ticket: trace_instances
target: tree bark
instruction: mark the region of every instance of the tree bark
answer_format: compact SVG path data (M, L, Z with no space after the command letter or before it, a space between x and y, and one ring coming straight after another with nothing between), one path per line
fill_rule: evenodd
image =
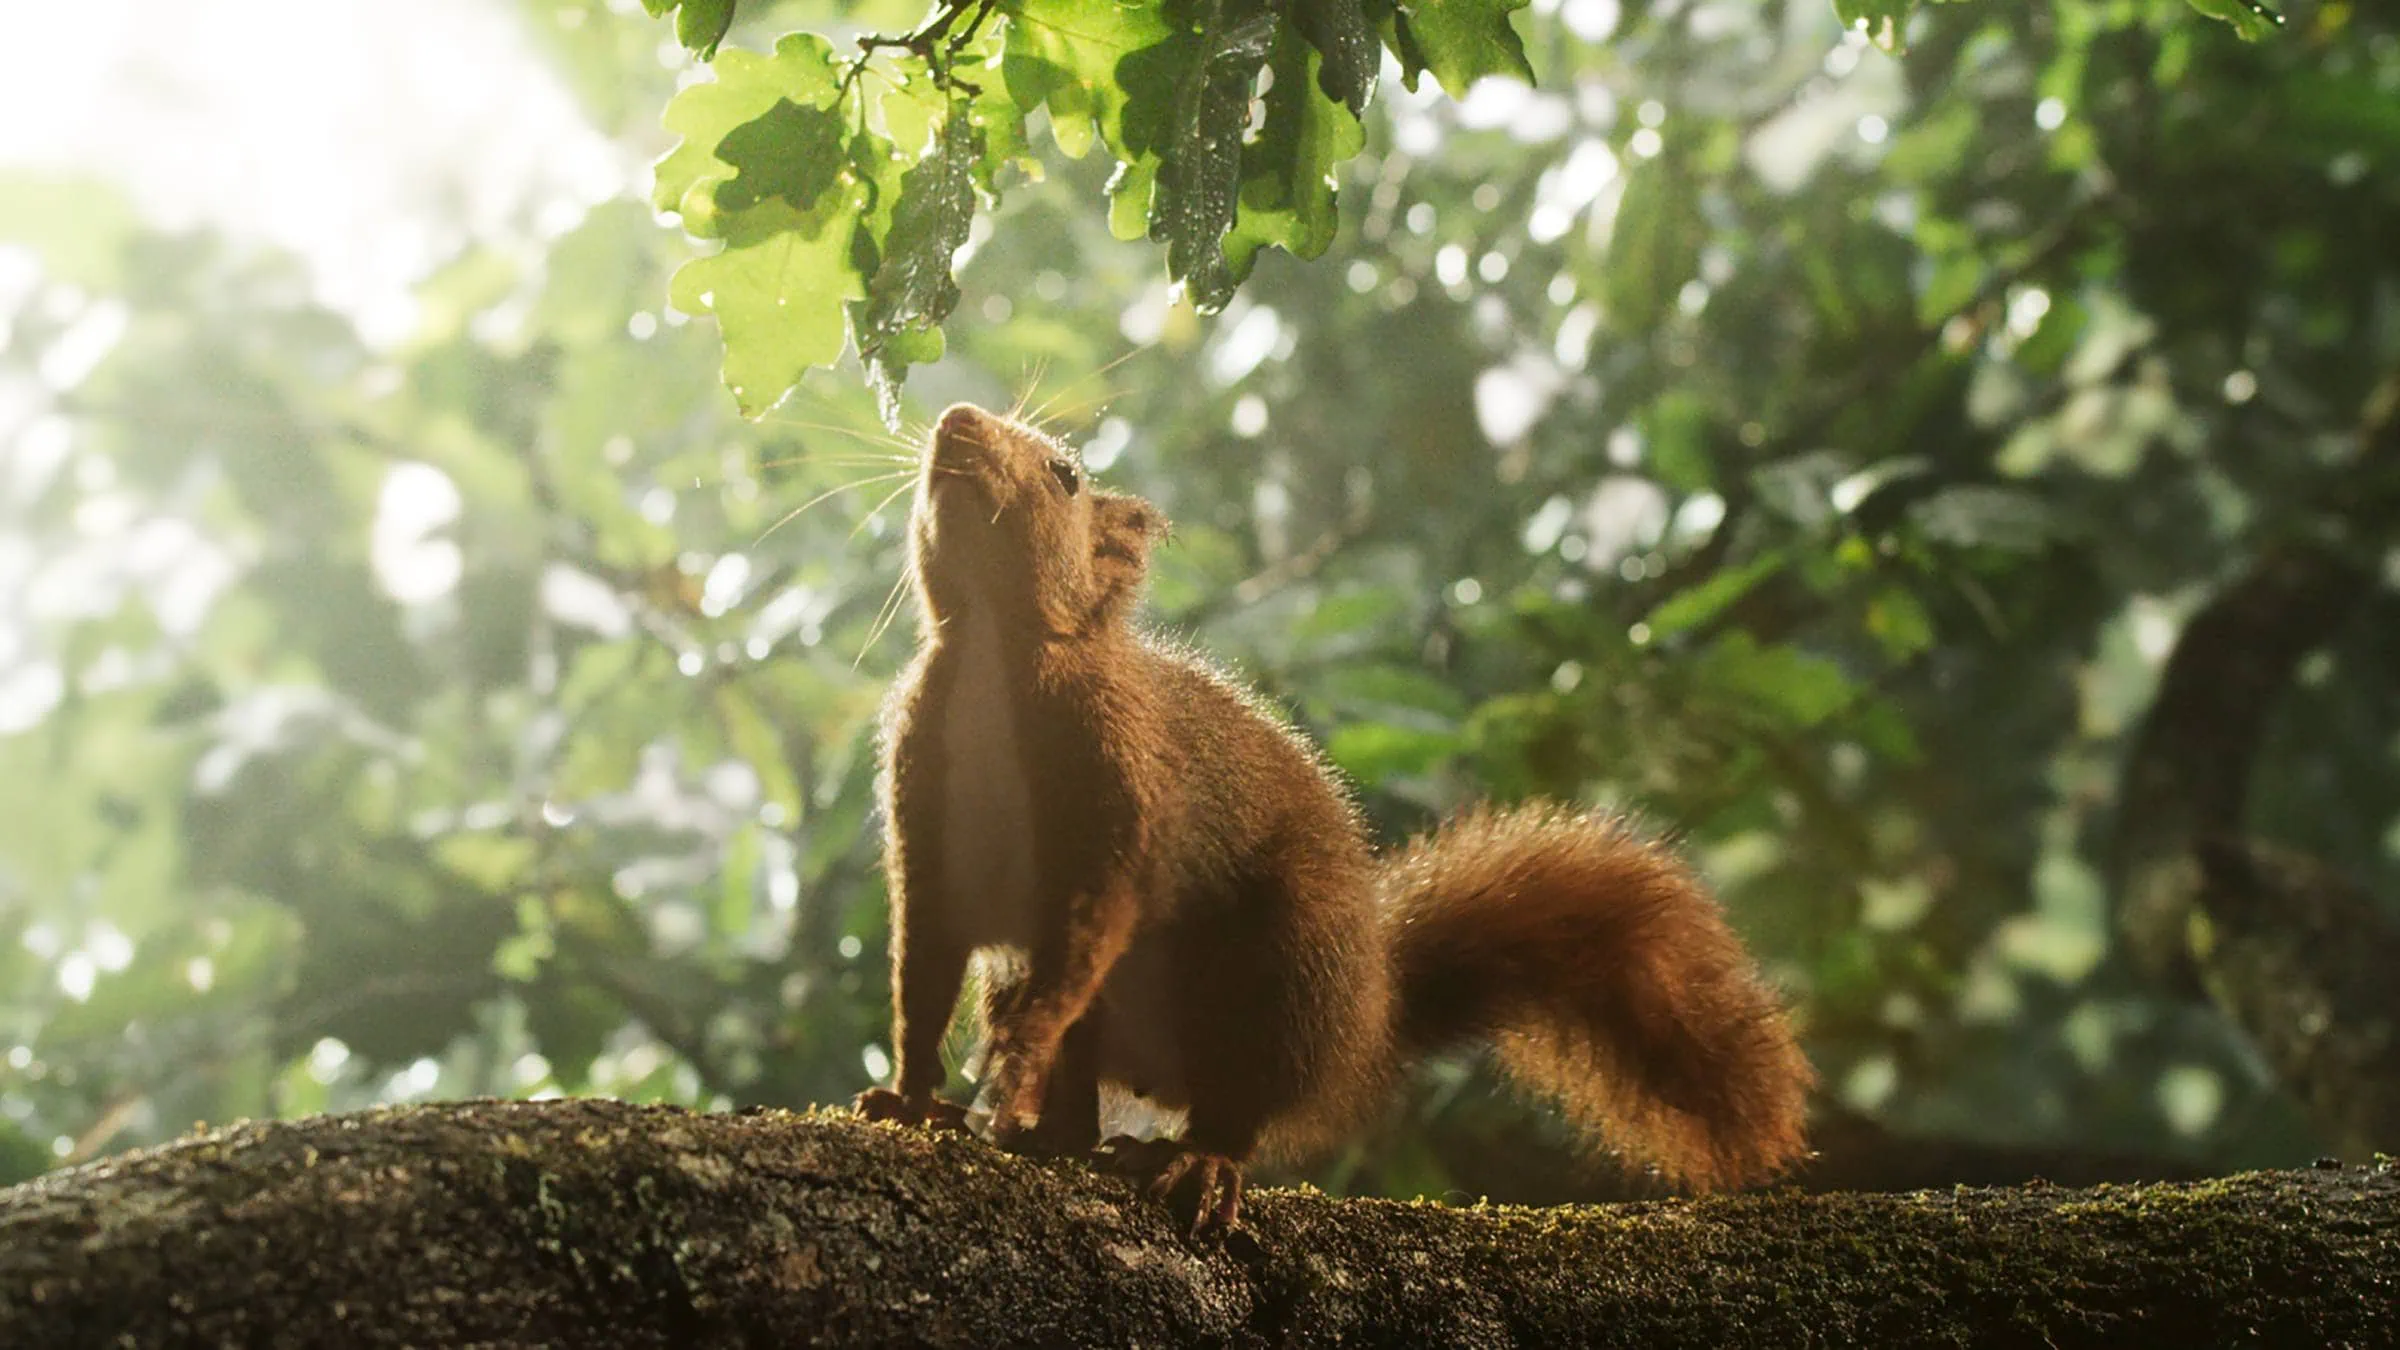
M2331 1146L2356 1159L2400 1136L2400 941L2387 904L2319 861L2251 837L2245 824L2253 770L2271 719L2305 657L2333 641L2376 595L2385 558L2400 535L2400 369L2378 384L2365 403L2331 538L2287 539L2264 550L2188 622L2162 672L2160 687L2129 752L2120 781L2113 875L2117 927L2137 965L2168 990L2209 1001L2247 1036L2276 1077L2304 1104Z
M2390 1165L2248 1175L2197 1184L1809 1197L1794 1191L1559 1210L1472 1209L1255 1190L1240 1231L1219 1244L1179 1239L1160 1209L1077 1164L1014 1159L969 1139L774 1110L715 1116L592 1100L434 1105L225 1129L0 1191L0 1345L969 1345L1629 1345L2391 1345L2400 1335L2400 1177Z

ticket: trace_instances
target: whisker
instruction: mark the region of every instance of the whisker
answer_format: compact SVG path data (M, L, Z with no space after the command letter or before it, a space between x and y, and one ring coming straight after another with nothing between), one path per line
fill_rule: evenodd
M903 593L909 574L904 568L881 606L866 638L853 662L853 671L857 670L867 655L896 618L902 604Z
M1024 382L1023 390L1006 415L1007 420L1018 420L1039 389L1041 382L1046 376L1050 358L1046 353L1034 359L1029 367L1021 365L1021 378Z
M1063 386L1041 404L1037 406L1025 420L1039 427L1049 410L1069 393L1092 380L1103 376L1137 355L1150 349L1146 346L1135 346L1097 369Z
M892 491L858 521L846 539L853 540L897 498L914 488L914 482L905 482Z
M1020 359L1020 371L1019 375L1020 391L1004 415L1008 419L1015 420L1030 400L1035 387L1034 378L1031 373L1032 362L1030 357Z
M881 429L870 431L848 425L811 421L786 417L772 416L760 419L762 424L848 436L872 445L885 446L897 451L914 454L916 447L915 441L901 439L897 433Z
M825 490L777 520L765 529L753 542L752 547L763 541L776 530L813 507L842 493L866 486L889 482L899 478L914 478L915 470L872 475Z
M917 462L913 457L891 456L872 456L853 453L844 455L800 455L760 461L758 467L768 469L810 465L845 467L891 467L914 466Z
M1113 386L1104 386L1087 399L1076 399L1054 412L1041 410L1028 424L1043 434L1062 441L1067 439L1066 434L1056 429L1059 424L1072 418L1081 418L1097 414L1116 398L1121 391Z

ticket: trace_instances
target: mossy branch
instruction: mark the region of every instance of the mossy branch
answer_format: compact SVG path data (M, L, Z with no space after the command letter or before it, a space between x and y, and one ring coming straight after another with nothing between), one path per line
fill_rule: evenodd
M2378 562L2400 538L2400 369L2395 369L2367 396L2354 455L2329 490L2340 494L2336 538L2280 540L2266 547L2190 619L2167 660L2156 697L2131 745L2120 781L2113 873L2118 929L2137 965L2170 990L2210 1002L2246 1034L2280 1082L2306 1105L2329 1145L2354 1158L2400 1137L2400 1003L2390 992L2400 938L2384 904L2329 865L2250 836L2247 820L2254 771L2272 717L2291 689L2304 657L2331 644L2370 606L2379 586Z
M816 1114L701 1115L601 1101L442 1104L220 1130L0 1191L0 1345L561 1344L1261 1345L1343 1338L1348 1345L2387 1344L2400 1335L2400 1178L2389 1166L2257 1174L2198 1184L1814 1197L1791 1192L1542 1211L1360 1201L1262 1189L1245 1210L1246 1231L1219 1245L1179 1240L1159 1210L1080 1166L1012 1159L979 1143Z

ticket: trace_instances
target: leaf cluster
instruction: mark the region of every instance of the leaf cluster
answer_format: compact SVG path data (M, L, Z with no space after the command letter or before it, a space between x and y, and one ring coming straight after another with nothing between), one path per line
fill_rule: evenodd
M1321 256L1335 237L1337 172L1366 146L1361 122L1387 60L1411 92L1428 71L1453 98L1490 76L1531 81L1534 71L1512 17L1528 0L1139 0L942 0L916 33L859 38L863 54L841 62L824 34L788 33L767 57L717 51L735 19L735 0L643 0L653 17L673 11L680 43L714 65L715 80L679 94L664 118L683 143L659 165L655 202L697 238L723 247L680 272L672 295L679 309L716 316L725 338L725 380L745 414L756 415L851 345L893 415L907 368L942 356L941 326L957 299L951 268L984 199L996 201L1011 171L1039 173L1026 128L1045 119L1062 154L1082 159L1097 143L1115 163L1107 187L1111 230L1163 246L1168 274L1204 313L1221 309L1270 246L1307 260ZM1921 0L1835 0L1841 22L1897 48ZM2261 0L2189 0L2253 38L2282 23ZM1682 247L1698 236L1688 222L1661 220L1658 247Z
M1222 308L1268 246L1314 259L1335 236L1335 171L1364 146L1361 120L1387 47L1412 88L1427 70L1455 95L1485 75L1531 76L1523 46L1508 18L1525 0L1459 0L1410 10L1383 0L1317 0L1287 7L1264 0L1179 0L1129 6L1094 0L1023 0L1003 7L957 0L909 39L864 38L864 54L842 62L822 35L787 34L767 58L732 50L715 60L714 79L679 94L664 120L683 141L658 167L655 204L722 249L679 272L673 294L679 309L716 316L726 339L726 381L746 414L772 407L810 367L831 364L849 341L890 400L908 366L941 356L940 325L958 298L950 270L978 209L978 196L995 199L1011 171L1036 171L1026 126L1042 117L1061 153L1079 159L1098 145L1116 164L1108 186L1111 226L1123 239L1145 235L1165 248L1169 271L1204 311ZM710 57L725 27L687 2L676 18L701 30L685 43Z

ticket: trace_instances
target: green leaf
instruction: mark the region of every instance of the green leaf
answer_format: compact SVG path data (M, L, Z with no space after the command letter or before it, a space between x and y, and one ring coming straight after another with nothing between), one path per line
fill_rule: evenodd
M843 144L836 112L843 96L825 39L796 33L779 42L771 59L729 51L713 84L693 86L669 105L666 121L686 142L660 162L654 202L682 214L687 232L725 240L723 251L679 268L669 288L673 304L686 313L715 315L725 343L723 377L745 415L756 416L775 404L813 366L833 363L845 347L844 305L865 295L864 269L873 267L871 242L861 229L879 201L893 158L888 141L861 132Z
M2256 41L2272 34L2285 25L2286 16L2258 0L2188 0L2192 8L2204 15L2229 24L2244 41Z
M1715 423L1706 403L1699 395L1687 389L1668 389L1643 412L1642 420L1646 434L1646 461L1652 475L1661 483L1679 493L1689 494L1710 491L1715 487L1715 466L1709 450Z
M1153 199L1158 175L1158 161L1146 156L1137 162L1121 163L1106 188L1110 198L1109 226L1113 237L1124 242L1143 239L1149 232L1150 206Z
M1279 36L1268 65L1274 79L1265 99L1265 120L1255 140L1242 148L1242 184L1236 220L1224 243L1227 264L1237 279L1247 277L1259 249L1273 244L1300 258L1318 258L1337 236L1339 219L1335 188L1337 167L1364 148L1365 133L1354 111L1323 91L1311 76L1323 63L1288 29Z
M1916 310L1919 322L1930 326L1943 322L1961 310L1981 292L1988 269L1985 260L1974 253L1961 251L1939 258L1931 268L1917 297Z
M1700 208L1698 180L1672 145L1653 161L1634 170L1627 180L1608 252L1603 293L1612 323L1620 329L1639 332L1654 327L1669 313L1685 283L1696 274L1707 227Z
M1381 54L1362 0L1304 0L1290 8L1291 26L1317 53L1316 80L1325 98L1348 109L1354 119L1362 114L1372 92Z
M780 198L803 212L813 209L826 190L833 186L844 164L845 123L836 106L806 106L781 98L768 112L727 132L718 145L714 157L735 169L735 177L716 185L715 202L720 211L742 211L771 198Z
M496 944L493 957L493 970L506 981L516 984L528 983L540 977L546 964L557 955L554 926L542 901L530 895L517 901L519 929Z
M114 291L123 282L125 248L139 229L140 219L121 191L99 179L12 172L0 178L0 242L25 246L40 258L44 270L56 279L89 288Z
M1645 617L1654 641L1692 629L1717 617L1768 577L1782 570L1789 560L1780 552L1770 552L1738 567L1720 571L1703 583L1672 594Z
M1120 4L1112 0L1027 0L1012 12L1002 45L1002 78L1017 107L1026 113L1047 107L1056 144L1071 158L1083 157L1097 136L1123 161L1137 157L1126 148L1124 126L1127 92L1119 77L1120 62L1174 39L1177 31L1168 24L1163 3Z
M1458 752L1461 743L1455 733L1375 723L1355 723L1338 728L1326 741L1326 754L1343 771L1359 782L1372 785L1395 778L1424 775Z
M1199 0L1196 26L1168 42L1128 55L1120 65L1118 78L1137 94L1127 108L1124 128L1128 162L1147 156L1159 162L1148 217L1148 237L1167 246L1170 276L1186 285L1196 307L1205 313L1223 307L1239 283L1239 275L1222 246L1238 210L1251 91L1278 29L1277 16L1264 0Z
M1420 725L1429 713L1436 722L1449 723L1466 716L1468 704L1451 682L1417 668L1379 664L1340 667L1327 673L1320 684L1326 696L1352 711L1400 721L1412 713Z
M1012 166L1019 168L1023 177L1038 181L1044 172L1038 157L1033 153L1026 133L1025 114L1002 81L991 81L974 91L968 102L966 117L981 139L983 150L974 167L976 185L996 201L1000 192L1002 170Z
M2323 72L2288 89L2277 119L2297 156L2315 156L2346 148L2387 159L2400 158L2400 99L2376 76L2363 71Z
M678 42L704 61L713 59L734 18L736 0L682 0L676 20Z
M1844 26L1862 31L1880 47L1892 51L1899 46L1903 27L1915 7L1917 0L1835 0L1835 11Z
M841 88L827 40L813 34L795 33L780 39L770 57L739 49L728 51L712 66L714 78L686 87L669 102L661 119L666 129L684 139L655 165L652 204L660 212L681 214L686 231L705 237L715 237L712 225L717 209L713 185L732 176L735 168L718 157L718 149L731 132L766 115L782 101L805 107L833 107Z
M2054 296L2051 308L2042 318L2033 335L2018 344L2013 363L2028 376L2055 376L2072 354L2088 329L2089 309L2081 299L2072 295Z
M812 366L829 365L839 357L845 344L844 304L866 294L852 255L853 235L867 196L863 184L852 183L826 195L816 211L804 214L777 199L740 214L722 252L684 264L671 279L671 300L684 313L714 315L724 339L723 378L745 416L755 417L772 407Z
M1719 637L1694 663L1694 673L1706 687L1768 716L1785 727L1796 729L1818 725L1851 704L1857 688L1833 662L1786 645L1761 646L1749 633L1736 630Z
M2038 495L2021 489L1973 484L1950 487L1910 506L1906 516L1931 541L1958 547L1996 549L2017 553L2034 553L2049 545L2054 535L2050 512Z
M1531 84L1534 74L1521 39L1511 25L1510 15L1530 0L1421 0L1399 13L1393 51L1402 60L1405 84L1414 91L1418 73L1429 68L1447 93L1461 99L1478 79L1494 75L1514 77Z
M1378 586L1359 586L1322 596L1292 623L1291 633L1297 642L1321 642L1347 634L1366 634L1378 627L1390 623L1405 612L1406 604L1402 594L1392 589Z
M1913 593L1893 586L1871 600L1866 613L1866 628L1883 646L1887 654L1896 660L1904 660L1930 648L1935 638L1931 617Z
M1365 0L1369 22L1382 36L1384 45L1399 62L1403 86L1413 93L1417 90L1419 77L1429 67L1430 62L1400 6L1400 0Z
M738 828L726 842L721 860L715 903L711 908L710 921L717 938L736 942L748 934L758 910L765 867L764 829L753 821Z
M982 131L969 122L964 103L953 103L923 158L903 175L890 229L883 237L881 260L867 285L857 324L858 345L871 377L890 400L910 363L940 358L939 324L954 308L961 294L952 272L952 259L968 239L976 207L973 172L984 151ZM899 341L904 335L929 333L932 343Z
M883 338L872 356L866 359L868 383L876 395L878 414L886 427L899 425L903 419L902 388L909 367L939 363L948 349L943 329L933 327L924 329L905 329Z

